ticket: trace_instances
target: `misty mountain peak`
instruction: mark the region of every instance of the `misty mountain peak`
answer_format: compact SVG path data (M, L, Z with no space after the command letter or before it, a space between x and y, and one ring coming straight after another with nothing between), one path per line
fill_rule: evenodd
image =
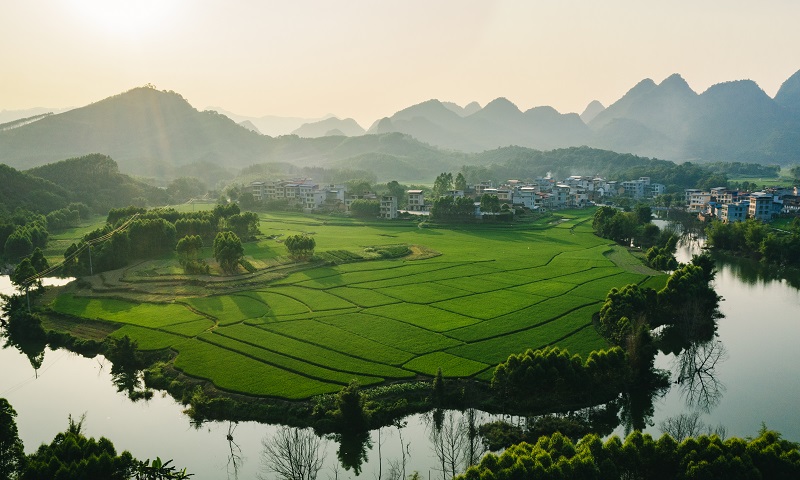
M504 97L498 97L487 104L479 113L484 114L499 115L501 116L518 115L522 113L515 104Z
M480 104L478 102L474 101L466 105L463 110L464 110L464 115L470 115L478 111L482 108Z
M580 118L587 124L606 108L602 103L597 100L591 101L580 115Z
M713 85L706 90L702 95L705 99L720 100L729 100L735 103L739 103L745 100L771 100L765 92L753 81L749 80L740 80L725 82Z
M782 84L774 99L781 106L795 111L800 112L800 69Z
M667 89L674 92L687 93L691 93L692 95L696 95L684 78L680 74L676 73L671 75L665 79L660 83L658 87L663 90Z

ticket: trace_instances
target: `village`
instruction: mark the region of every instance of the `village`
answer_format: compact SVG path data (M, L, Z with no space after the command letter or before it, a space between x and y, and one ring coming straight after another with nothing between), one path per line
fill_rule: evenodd
M480 198L484 195L496 196L501 204L536 211L543 211L570 208L579 208L602 202L604 198L614 197L622 195L637 199L653 198L665 192L665 185L650 182L648 176L625 182L610 181L597 177L575 175L560 181L547 176L527 182L512 179L500 185L495 185L491 182L481 182L461 190L451 190L446 193L454 198L468 197L475 199L475 215L479 217L487 212L480 211ZM372 192L347 192L345 185L320 185L309 179L291 179L293 180L255 181L249 185L256 202L279 201L301 208L306 212L338 211L349 211L351 203L356 200L368 200L380 203L380 218L396 219L400 213L406 212L413 215L427 215L432 207L434 198L420 189L408 189L403 199L392 195L378 195Z
M464 190L450 190L445 194L454 198L468 197L475 200L475 217L496 214L481 210L481 197L485 195L496 196L501 205L508 205L507 209L517 208L543 212L568 208L582 208L622 197L637 201L652 201L658 205L658 199L666 193L665 185L653 182L647 177L624 181L610 181L598 176L574 175L560 181L547 176L524 182L512 179L498 185L489 181L467 186ZM309 213L314 212L349 211L353 201L362 200L380 203L379 218L393 219L402 214L428 216L435 197L421 189L408 189L403 198L392 195L380 195L369 191L349 192L344 184L319 185L307 177L289 180L255 181L249 185L256 202L279 201ZM749 217L767 222L779 214L797 213L800 208L800 195L796 187L774 187L755 192L741 191L724 187L711 188L708 192L698 189L685 189L683 193L683 205L689 213L697 214L701 221L717 219L726 223L743 221ZM667 207L676 208L682 207L671 202Z

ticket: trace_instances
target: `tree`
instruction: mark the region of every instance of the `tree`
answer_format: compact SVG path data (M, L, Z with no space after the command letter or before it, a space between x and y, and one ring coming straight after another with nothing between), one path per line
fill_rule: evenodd
M10 404L5 398L0 398L0 479L8 479L16 477L16 473L20 471L24 461L24 449L22 441L18 438L18 430L15 422L16 412Z
M396 181L397 180L393 180L389 182L388 181L387 186L388 194L397 198L399 206L405 204L405 200L407 188L407 186L401 184Z
M36 270L33 266L29 258L25 258L15 268L10 277L12 283L18 287L23 288L27 297L28 311L30 311L30 307L29 290L32 284L33 285L41 286L41 282L38 278L34 278L37 274Z
M464 173L459 172L456 177L454 182L454 186L455 190L459 190L464 191L467 189L467 183L466 179L463 174Z
M360 389L360 383L356 380L352 380L348 385L342 388L336 397L336 407L335 416L339 421L342 429L351 432L361 432L366 430L367 426L367 418L364 409L362 395Z
M15 231L8 236L4 245L4 253L6 258L13 260L17 260L30 254L33 250L34 246L29 233L24 227L18 227Z
M380 203L374 200L358 199L350 203L350 211L353 216L366 219L369 218L375 218L379 216L380 212Z
M316 243L313 237L303 234L301 235L293 235L286 238L284 242L288 250L291 257L298 259L307 259L312 257Z
M207 191L207 185L198 179L193 177L182 177L174 180L167 186L167 192L175 202L184 202L192 198L204 195Z
M434 403L437 407L441 407L443 403L445 394L444 387L444 382L441 367L438 367L436 375L433 382L432 388L432 392Z
M452 173L442 173L437 176L434 183L433 191L435 198L446 194L448 191L453 190L453 178Z
M112 442L103 437L98 440L83 435L83 417L76 423L70 415L68 429L56 435L49 445L43 444L32 454L27 457L27 461L19 476L22 480L35 479L83 479L134 480L186 480L193 474L187 474L185 469L179 470L170 465L171 461L162 462L158 457L152 463L148 460L143 462L135 459L127 450L118 455Z
M229 216L226 221L227 224L230 229L241 238L246 239L254 239L259 232L259 227L260 221L258 215L253 212L244 212Z
M43 254L42 250L38 247L36 247L33 252L30 258L31 264L37 273L41 272L49 268L49 263Z
M176 250L181 260L182 264L187 261L192 261L196 260L199 253L203 246L202 238L198 235L188 235L179 240L176 246Z
M483 194L480 201L480 208L482 212L493 213L498 213L501 208L499 197L495 195Z
M244 254L244 250L240 239L234 232L219 232L214 240L213 249L215 258L225 273L232 274L236 272L238 265Z

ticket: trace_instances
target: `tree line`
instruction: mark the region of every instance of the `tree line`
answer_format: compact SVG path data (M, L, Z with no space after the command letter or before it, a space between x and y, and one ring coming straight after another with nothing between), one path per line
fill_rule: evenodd
M79 243L74 243L65 251L63 269L66 275L83 275L121 268L134 259L149 258L174 251L180 242L179 259L188 273L205 273L207 269L197 256L204 244L214 244L215 257L226 272L232 272L243 253L241 239L253 239L258 231L259 221L258 215L252 212L241 212L236 203L225 205L217 205L212 211L192 212L179 212L171 208L158 208L149 210L133 206L110 210L105 225L85 235ZM125 228L121 228L125 220L137 215Z
M541 437L534 443L520 443L509 448L500 455L488 453L477 466L469 467L464 474L457 476L456 480L527 479L593 479L639 478L653 480L729 478L742 479L800 479L800 453L797 443L786 441L776 432L762 429L758 437L751 439L732 438L725 440L716 435L688 438L679 443L666 433L657 440L640 432L633 432L623 440L614 435L604 442L597 434L586 435L576 443L560 433Z
M135 458L127 450L118 455L112 442L104 437L97 439L86 437L83 433L83 418L76 421L70 416L67 429L63 432L57 434L49 444L43 444L31 454L25 456L23 443L19 437L15 419L17 413L5 398L0 398L0 479L37 480L63 479L68 480L104 479L113 480L177 480L189 478L193 475L160 459L142 461Z
M782 231L774 229L760 221L751 219L742 222L724 223L716 220L706 227L706 245L711 249L743 254L759 259L765 263L779 266L800 267L800 219L795 218L786 230Z

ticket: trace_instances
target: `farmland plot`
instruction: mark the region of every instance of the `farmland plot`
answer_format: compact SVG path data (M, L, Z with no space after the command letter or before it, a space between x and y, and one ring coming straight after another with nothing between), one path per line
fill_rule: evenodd
M206 379L221 389L253 395L297 399L337 391L355 377L365 386L435 374L440 367L445 377L490 378L494 366L515 352L555 345L586 357L592 351L608 347L591 323L609 289L631 283L663 285L663 278L633 267L639 262L626 249L614 248L591 232L591 210L570 212L567 221L537 223L514 229L480 226L422 229L388 221L365 225L352 221L330 225L300 215L262 215L262 232L274 237L249 245L245 255L274 267L286 250L276 239L299 232L313 235L329 264L291 267L285 274L278 270L226 294L197 288L169 303L81 297L68 292L57 297L50 307L58 313L121 324L112 336L128 335L147 350L172 348L177 354L174 365L188 375ZM426 259L357 260L369 246L391 244L421 245L442 255ZM353 263L335 264L333 258Z

